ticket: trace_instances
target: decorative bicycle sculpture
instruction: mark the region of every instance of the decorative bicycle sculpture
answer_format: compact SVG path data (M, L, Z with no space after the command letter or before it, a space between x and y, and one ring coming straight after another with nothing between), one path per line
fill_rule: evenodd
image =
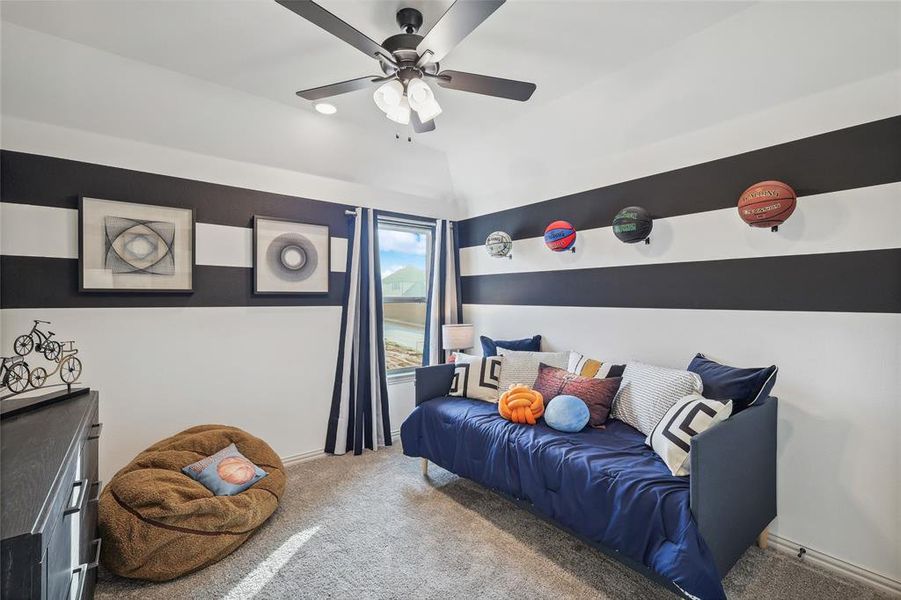
M22 356L15 356L13 357L4 357L0 363L0 385L4 386L14 393L19 393L25 390L29 384L30 376L30 371Z
M41 330L39 324L50 325L48 321L34 320L34 324L30 332L17 337L14 343L14 350L17 356L2 359L0 366L0 385L7 387L13 393L23 392L29 385L35 389L43 387L50 378L58 373L61 381L68 386L76 382L81 375L82 367L74 341L59 342L52 339L54 332ZM30 368L23 357L34 351L42 354L46 360L55 363L55 367L50 371L43 367Z
M17 355L21 356L25 356L34 350L44 354L45 358L50 361L56 360L59 356L61 349L60 343L51 339L55 333L51 331L45 333L39 329L39 324L45 324L50 325L49 321L34 320L34 325L29 333L18 336L14 343L14 350Z

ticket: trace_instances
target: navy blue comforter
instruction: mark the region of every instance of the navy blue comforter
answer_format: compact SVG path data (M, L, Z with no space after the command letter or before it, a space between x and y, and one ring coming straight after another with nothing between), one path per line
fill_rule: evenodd
M699 533L690 510L688 478L673 477L661 459L645 445L643 434L618 420L609 420L604 430L588 429L572 434L552 430L541 421L535 427L514 424L500 418L495 404L467 399L444 397L428 401L417 407L400 427L405 456L423 457L452 472L529 503L543 515L591 541L616 551L642 564L691 595L704 599L726 598L713 559Z

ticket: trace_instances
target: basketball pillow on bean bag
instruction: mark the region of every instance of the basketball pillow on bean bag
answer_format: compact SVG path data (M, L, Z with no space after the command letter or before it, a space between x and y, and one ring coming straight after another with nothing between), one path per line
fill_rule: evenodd
M230 554L255 532L274 512L284 491L285 476L281 460L268 444L240 429L221 425L204 425L189 429L161 441L142 452L116 474L102 492L99 507L99 526L102 538L101 559L106 568L119 576L156 581L166 581L205 567ZM182 468L198 460L215 454L231 444L252 463L267 473L246 490L231 496L217 496L202 484L183 473Z

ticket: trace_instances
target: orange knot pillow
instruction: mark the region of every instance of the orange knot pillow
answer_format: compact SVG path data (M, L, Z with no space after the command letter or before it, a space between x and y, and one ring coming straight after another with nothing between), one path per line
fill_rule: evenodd
M544 401L541 393L522 384L514 384L505 392L501 396L498 404L499 412L502 417L515 423L534 425L544 412Z

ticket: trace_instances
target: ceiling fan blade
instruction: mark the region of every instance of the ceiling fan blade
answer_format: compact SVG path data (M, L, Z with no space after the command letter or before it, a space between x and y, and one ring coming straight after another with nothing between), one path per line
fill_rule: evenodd
M378 53L390 55L382 46L323 8L311 0L275 0L281 5L363 52L374 59Z
M528 101L537 87L534 83L525 82L475 74L449 70L440 72L435 79L440 87L520 101Z
M410 120L413 128L416 133L422 133L434 131L436 127L433 119L425 123L420 120L416 110L411 111Z
M456 0L420 42L417 47L417 53L422 55L427 51L431 52L430 62L437 62L441 60L458 44L505 2L505 0Z
M296 92L297 95L308 100L314 101L347 93L367 88L373 86L388 79L380 76L367 76L342 82L300 91Z

